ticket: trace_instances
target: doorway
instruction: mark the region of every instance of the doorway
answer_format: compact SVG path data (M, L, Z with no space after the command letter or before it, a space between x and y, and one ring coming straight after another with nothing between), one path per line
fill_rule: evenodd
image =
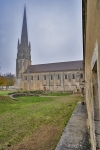
M44 91L46 91L46 87L44 87Z

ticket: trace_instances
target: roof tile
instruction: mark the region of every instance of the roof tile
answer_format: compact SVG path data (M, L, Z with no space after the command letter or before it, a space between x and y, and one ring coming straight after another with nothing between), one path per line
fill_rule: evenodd
M83 70L83 60L78 60L80 61L75 61L63 62L53 63L43 64L33 65L29 65L27 69L24 73L29 73L27 72L32 73L49 72L52 72L63 71L78 70Z

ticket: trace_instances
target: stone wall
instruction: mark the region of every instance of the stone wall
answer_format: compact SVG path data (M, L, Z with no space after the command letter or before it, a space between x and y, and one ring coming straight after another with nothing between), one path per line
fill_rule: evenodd
M86 100L88 115L88 121L90 132L92 148L92 150L100 149L100 0L83 0L83 3L86 5L83 5L85 11L83 15L83 19L85 26L83 24L83 32L84 30L83 36L86 37L82 39L86 40L84 42L84 52L85 70L85 78L86 96Z
M40 73L36 73L32 74L34 73L23 74L22 81L22 89L25 90L35 90L52 91L68 91L81 92L83 87L84 87L84 83L82 82L84 79L84 75L82 70L76 70L78 71L62 72L52 72Z

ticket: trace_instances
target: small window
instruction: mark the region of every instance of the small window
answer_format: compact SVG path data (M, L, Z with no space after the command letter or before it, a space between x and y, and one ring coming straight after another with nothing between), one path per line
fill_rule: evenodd
M37 80L39 80L39 76L37 76Z
M65 75L65 79L67 79L67 75Z
M58 74L58 79L60 79L60 76Z
M31 76L31 80L33 80L33 76Z
M73 73L72 75L72 79L75 79L75 75Z
M27 80L27 76L25 76L25 80Z
M44 80L46 80L46 75L44 75Z
M83 78L83 74L80 74L80 78Z
M51 80L53 80L53 76L51 74Z

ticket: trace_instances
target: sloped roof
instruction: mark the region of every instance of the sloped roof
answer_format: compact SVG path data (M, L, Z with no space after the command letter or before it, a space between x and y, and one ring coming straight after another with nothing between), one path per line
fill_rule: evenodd
M43 64L33 65L29 65L27 69L24 73L33 73L48 72L57 72L64 71L79 70L83 70L83 60L78 60L80 61L75 61L63 62L53 63Z

